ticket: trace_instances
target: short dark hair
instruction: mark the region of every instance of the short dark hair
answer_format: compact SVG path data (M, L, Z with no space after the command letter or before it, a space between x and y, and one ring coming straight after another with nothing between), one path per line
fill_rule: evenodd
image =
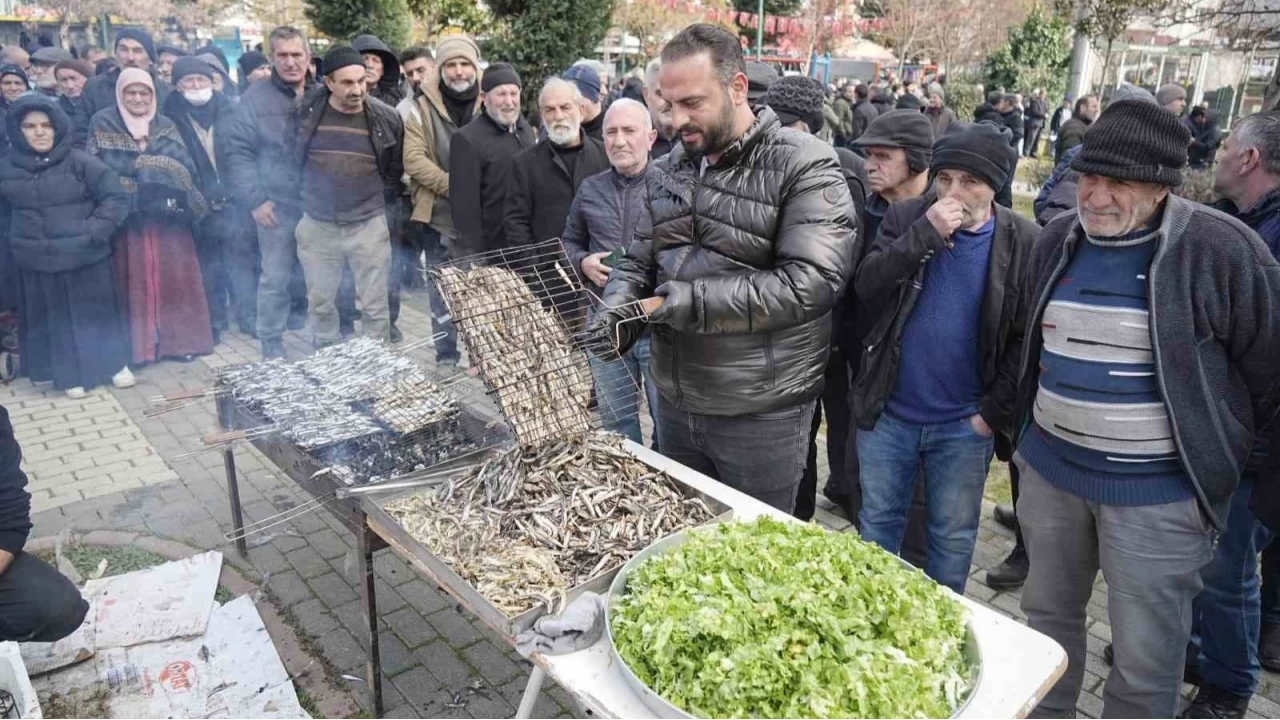
M1075 101L1073 114L1077 115L1081 113L1087 105L1090 100L1095 97L1092 95L1083 95Z
M308 42L305 33L301 30L293 26L284 25L278 26L272 30L268 37L268 47L272 53L277 42L295 40L301 40L304 47L309 50Z
M1012 103L1016 103L1018 99L1018 95L1014 93L1008 93L1003 96L1003 100Z
M735 74L747 72L739 38L720 27L705 23L696 23L686 27L678 33L667 43L662 52L661 59L663 64L683 59L703 53L708 53L713 65L723 84L728 86Z
M855 94L857 99L864 100L869 97L869 89L867 85L859 83L855 88Z
M1280 176L1280 112L1273 111L1249 115L1239 121L1233 131L1236 147L1253 148L1258 150L1260 162L1267 173Z
M405 49L400 53L399 61L402 66L415 60L421 59L425 59L429 61L434 61L433 55L429 49L423 46L415 45Z
M1003 92L996 90L988 93L986 97L986 102L993 106L1001 102L1003 98Z

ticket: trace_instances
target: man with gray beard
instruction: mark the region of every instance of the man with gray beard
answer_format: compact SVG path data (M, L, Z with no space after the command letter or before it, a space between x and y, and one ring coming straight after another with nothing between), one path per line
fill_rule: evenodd
M505 247L504 212L512 157L537 143L536 133L520 114L522 81L513 66L497 61L486 68L481 81L483 112L454 136L449 163L450 193L458 236L455 243L459 257Z
M585 178L611 168L601 141L587 137L581 126L581 94L575 83L559 78L552 78L545 83L539 95L540 116L547 133L547 140L522 151L514 159L506 202L505 247L532 246L561 236L575 194Z

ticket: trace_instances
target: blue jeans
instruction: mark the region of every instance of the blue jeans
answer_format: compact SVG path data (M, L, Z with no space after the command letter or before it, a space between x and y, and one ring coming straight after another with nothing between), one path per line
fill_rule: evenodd
M591 357L590 362L595 381L600 413L604 429L620 434L639 444L643 444L639 415L639 402L638 385L642 382L656 439L657 433L656 411L658 394L651 378L649 366L650 348L650 337L646 334L619 360L607 362Z
M928 543L926 575L963 595L977 538L983 488L994 449L994 439L978 435L967 418L950 422L921 425L899 419L883 412L873 430L856 433L863 501L859 517L862 537L899 555L919 468L924 465L928 511Z
M1272 534L1255 519L1248 507L1253 488L1254 476L1246 473L1231 500L1226 530L1221 536L1212 562L1201 571L1203 589L1193 606L1193 632L1189 657L1196 658L1200 673L1205 683L1240 696L1250 696L1256 692L1260 677L1258 650L1261 597L1259 571L1259 553L1271 542Z

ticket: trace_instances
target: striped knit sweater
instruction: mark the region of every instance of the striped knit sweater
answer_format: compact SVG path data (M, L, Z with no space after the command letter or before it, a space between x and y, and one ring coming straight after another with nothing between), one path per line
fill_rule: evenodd
M1157 244L1152 229L1116 238L1094 239L1081 243L1054 291L1041 319L1043 341L1039 386L1034 405L1035 427L1025 434L1018 449L1026 461L1052 484L1088 500L1113 505L1153 505L1192 498L1195 491L1180 462L1166 408L1158 391L1148 320L1147 272Z

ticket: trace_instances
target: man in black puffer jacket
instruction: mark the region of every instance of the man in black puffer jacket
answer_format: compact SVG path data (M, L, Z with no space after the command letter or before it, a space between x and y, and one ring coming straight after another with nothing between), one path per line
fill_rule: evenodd
M79 627L90 607L75 586L55 569L23 550L32 525L30 519L30 496L26 490L27 478L20 468L21 453L6 409L0 405L0 641L35 642L54 642L69 635Z
M648 181L649 205L625 258L611 273L601 312L588 334L594 349L612 354L629 350L645 326L639 322L618 322L646 312L652 333L651 371L659 391L658 446L669 457L785 511L791 511L805 462L811 418L827 364L832 332L831 311L850 277L856 241L854 205L833 149L815 137L782 127L773 111L763 107L755 115L747 103L745 65L737 38L718 27L697 23L684 29L664 47L660 77L663 97L671 104L674 124L681 132L681 146L657 162Z

